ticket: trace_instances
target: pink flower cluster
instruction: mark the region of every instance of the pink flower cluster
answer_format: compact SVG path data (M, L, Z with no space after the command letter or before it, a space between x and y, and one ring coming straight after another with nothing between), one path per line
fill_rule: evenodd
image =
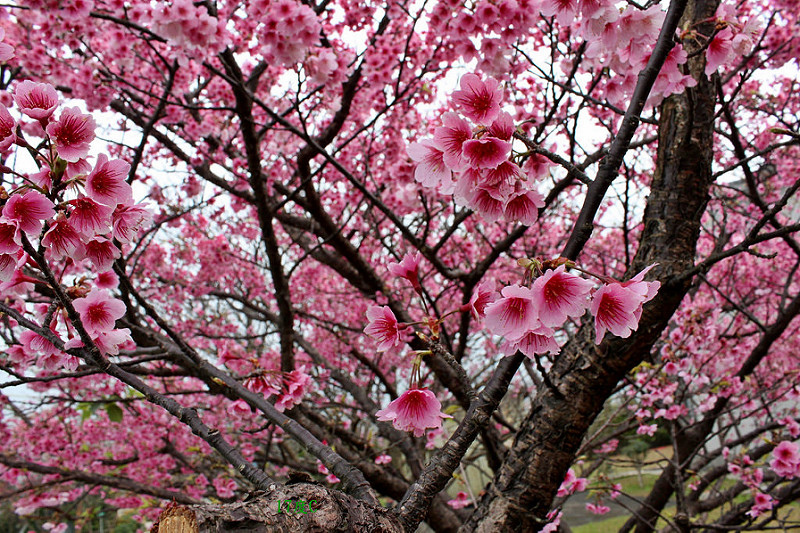
M652 266L642 271L629 281L623 282L610 281L591 294L593 283L566 271L563 264L546 272L535 280L530 288L518 285L510 285L502 289L500 298L485 307L486 325L489 331L506 339L503 349L507 354L519 350L529 356L550 352L557 353L560 349L554 338L555 328L561 326L570 317L581 317L588 307L595 318L596 342L600 343L607 331L624 338L628 337L638 326L643 304L654 297L660 285L658 281L646 282L642 279Z
M773 458L770 465L774 472L779 475L788 479L792 479L796 477L800 477L800 452L797 444L789 441L782 441L772 452Z
M472 73L462 76L460 90L453 92L452 101L462 115L450 111L443 115L443 125L435 129L433 138L409 144L408 154L417 164L415 179L425 187L436 188L444 195L453 195L456 201L476 211L490 223L501 218L530 225L538 219L538 208L543 207L544 199L531 183L535 177L524 172L512 157L512 142L515 126L509 114L501 111L502 91L497 80L490 78L484 81ZM474 129L466 119L473 121Z
M154 32L168 39L175 45L207 54L214 50L221 48L227 41L224 21L218 21L215 17L211 16L205 6L197 5L190 0L173 0L171 4L161 3L158 7L148 10L142 21L152 24Z
M95 137L96 125L91 115L82 113L78 107L67 107L58 112L60 102L55 88L49 84L23 81L15 85L13 96L19 118L14 118L8 108L0 103L0 149L7 151L16 145L33 148L19 131L48 140L38 145L46 148L37 154L40 170L25 177L18 187L9 189L0 214L0 293L11 298L23 295L31 283L40 283L30 273L39 266L23 249L24 240L28 240L34 250L38 239L48 261L62 261L73 271L92 265L99 275L94 290L84 286L72 288L73 303L87 332L103 354L115 354L131 340L129 329L115 329L115 323L125 312L125 305L102 289L116 286L116 276L108 271L122 252L114 242L129 243L152 216L144 206L134 204L132 190L127 180L130 167L128 163L118 159L110 160L104 153L98 156L94 165L88 161L90 146ZM32 332L27 332L42 342L23 342L21 349L39 357L38 365L53 370L59 366L73 367L78 363L75 358L57 350L53 344ZM66 349L81 347L83 342L66 323ZM57 328L57 319L48 325L56 338L65 332Z
M260 52L266 60L286 65L293 65L303 60L309 48L318 44L320 39L321 24L317 16L310 7L294 0L255 0L251 5L249 14L262 22L258 31ZM326 71L324 78L330 73ZM321 68L327 68L320 63Z
M254 392L262 393L265 397L276 396L275 404L276 409L282 412L295 406L302 398L307 391L311 382L311 376L307 374L305 368L299 368L286 373L272 372L263 372L256 376L249 378L245 381L245 386ZM233 408L235 412L242 412L243 406L239 404Z
M557 497L562 497L573 494L577 492L582 492L586 490L589 481L585 478L579 478L571 467L567 473L564 480L557 491Z

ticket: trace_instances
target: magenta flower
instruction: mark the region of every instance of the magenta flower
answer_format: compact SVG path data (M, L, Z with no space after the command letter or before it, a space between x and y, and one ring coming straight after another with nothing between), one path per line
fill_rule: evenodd
M800 475L800 452L798 449L798 445L789 441L782 441L772 452L773 459L770 463L770 467L780 476L790 479Z
M460 308L463 311L469 311L476 321L485 316L485 310L488 305L497 299L498 294L495 288L496 284L494 279L487 279L477 286L473 292L469 302Z
M111 225L111 220L112 208L98 203L89 198L83 197L69 201L72 207L69 219L77 231L84 235L89 236L106 232Z
M21 243L20 230L17 224L9 221L0 220L0 253L7 254L12 254L18 251L21 247Z
M603 286L593 294L590 310L595 317L596 341L597 345L601 342L607 329L613 334L626 339L638 326L638 319L635 314L645 298L615 282Z
M132 188L125 180L130 169L130 165L125 161L117 159L109 161L105 154L100 154L95 167L86 179L86 191L89 197L98 203L114 207L119 204L127 205L133 202Z
M455 91L452 96L454 102L468 118L477 124L489 125L500 115L500 103L502 99L502 91L497 80L489 77L484 83L476 74L468 73L461 78L460 83L461 90Z
M114 328L116 320L122 317L125 313L125 306L123 302L111 297L107 290L93 290L85 297L76 299L72 302L74 307L80 315L83 326L90 335L94 336L103 333L110 333Z
M24 194L13 194L8 200L2 211L3 217L7 220L16 223L19 229L24 232L30 234L37 234L42 230L43 220L48 219L54 215L53 203L44 195L37 191L30 191Z
M26 80L18 84L14 92L14 98L21 112L33 119L38 120L46 120L52 115L58 104L58 96L55 89L52 85L45 83L38 83Z
M501 290L502 297L494 302L486 306L485 324L492 333L499 336L504 336L509 339L519 339L528 331L538 327L538 316L532 298L531 289L517 285L510 285Z
M90 143L94 140L96 124L91 115L83 115L78 107L71 107L63 110L58 121L48 125L46 130L60 157L69 162L76 162L88 155Z
M152 219L152 213L146 209L144 205L128 205L118 204L112 215L113 227L113 238L125 243L134 239L142 227Z
M534 329L528 331L524 334L519 339L508 342L503 348L504 353L511 354L518 350L527 356L532 358L537 354L547 354L545 353L558 354L560 351L560 347L554 337L554 331L550 328L541 324Z
M421 288L418 277L419 271L419 264L421 259L421 255L418 251L413 253L407 253L401 262L397 263L389 263L388 268L389 272L395 276L404 278L408 280L416 292L421 293Z
M502 200L496 198L488 191L482 188L475 188L469 202L469 206L476 211L488 222L494 222L500 218L503 214L504 204Z
M16 122L4 105L0 104L0 153L8 150L16 141Z
M506 220L515 221L528 226L534 224L538 218L538 210L545 205L544 199L541 194L534 190L515 192L505 206L504 216Z
M441 412L441 405L434 393L426 389L409 389L398 398L390 403L385 409L377 411L376 415L379 421L391 421L396 429L403 431L411 431L417 437L423 436L427 428L440 428L443 419L452 417Z
M121 252L111 241L102 236L98 236L85 243L85 249L83 257L88 258L94 265L98 271L107 271L111 270L114 261L121 256Z
M368 309L366 313L369 323L364 331L378 342L377 351L386 351L395 346L399 346L402 342L400 332L401 328L394 314L388 306L373 306Z
M469 165L474 168L479 168L492 169L497 167L507 159L511 149L511 143L507 142L495 137L485 137L480 139L475 139L467 141L463 144L463 155Z
M472 138L472 131L467 121L452 112L448 112L442 116L444 125L435 129L433 142L435 147L443 152L443 160L446 166L454 171L462 171L466 165L462 155L463 144Z
M587 307L589 293L593 287L593 283L578 276L565 272L565 266L561 265L554 270L548 270L540 277L535 280L532 287L533 300L538 310L539 318L544 325L551 327L561 326L568 317L577 317L582 315Z
M635 312L637 323L640 318L642 311L642 305L655 297L660 287L660 281L647 282L643 281L644 277L657 263L655 263L650 265L636 275L631 279L622 283L622 286L627 288L639 295L643 297L643 300Z
M433 140L429 139L422 139L421 141L412 143L408 146L407 151L412 160L418 163L415 172L415 180L426 187L432 188L437 186L443 181L449 180L451 176L451 172L444 163L442 151L436 147Z
M457 509L463 508L473 503L466 492L459 491L455 499L452 499L447 502L452 508Z
M73 257L82 253L83 249L83 244L78 233L67 219L61 218L52 224L42 239L42 244L49 249L54 259L58 259L66 257Z

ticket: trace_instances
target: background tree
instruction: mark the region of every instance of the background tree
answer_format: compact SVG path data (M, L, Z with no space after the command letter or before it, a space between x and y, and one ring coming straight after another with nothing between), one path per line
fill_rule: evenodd
M423 520L435 531L552 531L570 521L560 510L566 498L590 490L589 510L603 515L613 499L629 513L623 531L759 528L798 523L790 505L800 492L796 371L800 293L797 195L798 125L797 14L788 0L614 2L603 0L482 0L478 2L206 1L36 0L2 6L0 149L4 155L0 252L3 345L0 475L18 516L58 533L73 523L88 529L118 509L132 509L128 524L154 519L165 500L186 504L229 503L197 511L201 522L256 520L287 529L414 531ZM622 446L645 442L657 432L672 445L647 496L628 495L612 476Z

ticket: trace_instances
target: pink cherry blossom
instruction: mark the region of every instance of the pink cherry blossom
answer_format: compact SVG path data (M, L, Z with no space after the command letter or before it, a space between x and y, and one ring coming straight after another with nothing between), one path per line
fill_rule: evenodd
M7 221L0 219L0 253L9 254L14 253L21 248L21 243L20 230L17 224L16 224L11 221Z
M443 160L445 165L450 169L454 171L459 171L463 170L466 164L462 154L464 143L472 138L472 132L470 127L466 120L454 113L449 112L442 115L443 126L437 127L434 132L433 142L435 147L443 153Z
M54 215L53 203L44 195L37 191L29 191L23 194L13 194L8 200L2 211L3 218L9 221L16 223L20 230L29 234L37 234L41 231L43 224L43 220L48 219Z
M790 479L800 475L800 452L797 444L789 441L782 441L775 448L772 453L773 458L769 466L780 476Z
M504 336L510 339L518 339L528 331L538 326L538 315L532 299L532 293L530 289L517 285L510 285L501 290L502 297L486 307L485 325L494 335Z
M42 240L42 244L49 249L51 254L54 259L59 259L65 257L74 257L82 254L83 248L83 244L79 234L67 219L61 218L53 223L45 234Z
M89 198L85 197L81 197L70 201L72 208L69 219L75 229L83 235L90 236L107 231L111 223L112 207L100 204Z
M415 291L419 293L421 292L421 288L418 277L419 271L419 264L421 260L421 255L418 251L411 253L407 253L401 262L397 263L389 263L388 268L389 272L395 276L404 278L410 282Z
M596 291L592 297L590 309L595 318L596 344L601 342L607 330L613 334L626 339L638 326L638 318L635 313L640 309L645 297L617 282L613 282L605 285Z
M444 161L442 151L436 147L433 140L429 139L422 139L421 141L412 143L408 146L407 151L412 160L418 163L415 172L415 180L426 187L433 188L450 179L451 173Z
M476 321L485 316L485 312L486 306L496 300L499 296L496 290L496 283L494 279L486 279L477 286L473 292L469 301L466 305L462 307L462 311L469 311Z
M119 204L127 205L132 203L132 188L125 180L130 169L130 164L120 159L109 160L105 154L100 154L95 167L86 179L86 192L91 199L101 204L114 207Z
M46 130L60 157L68 162L75 162L87 156L89 152L90 143L94 140L96 124L91 115L81 113L79 107L64 108L58 121L48 124Z
M376 412L377 420L382 421L391 421L396 429L403 431L411 431L417 437L421 437L427 428L440 428L443 419L452 417L441 412L441 405L434 393L426 389L409 389L385 408Z
M471 72L462 76L460 83L461 90L455 91L452 96L453 100L462 112L471 120L477 124L489 125L500 114L500 105L502 98L502 91L497 80L489 78L484 82L476 75Z
M113 230L112 234L113 238L125 243L133 240L144 225L150 222L152 218L152 213L144 206L140 204L134 205L128 205L118 204L112 215Z
M125 328L113 329L109 331L103 331L97 332L93 339L94 343L103 355L117 355L122 347L126 345L132 346L132 339L130 333L130 329Z
M112 271L100 272L95 279L94 284L98 289L109 289L118 287L119 280L116 274Z
M14 48L10 45L6 43L0 43L0 63L6 63L14 57ZM0 41L4 39L5 32L1 27L0 30Z
M457 494L455 499L451 499L446 503L454 509L460 509L470 505L473 503L466 492L460 490Z
M532 297L538 311L539 318L545 326L555 327L562 325L568 317L579 317L583 314L588 304L588 296L594 284L590 281L566 272L565 266L561 265L554 270L548 270L540 277L535 280L532 287Z
M538 210L545 205L544 198L536 190L530 190L526 191L520 191L513 194L505 206L504 215L505 219L519 222L524 225L533 225L538 218Z
M80 315L83 326L90 335L94 335L105 332L109 332L114 328L115 322L125 314L125 304L121 301L114 298L105 290L93 290L85 297L76 299L72 302L74 307Z
M114 260L118 259L121 255L120 250L108 239L102 236L98 236L85 242L85 248L82 257L88 258L99 271L106 271L112 268Z
M377 351L385 351L401 344L401 328L394 314L388 306L373 306L368 309L366 314L369 321L370 322L363 331L377 340L378 344Z
M388 464L392 462L392 458L390 455L384 454L379 454L374 460L375 464L381 465L384 464Z
M17 140L16 133L16 122L4 105L0 104L0 153L7 151Z
M47 83L38 83L28 80L24 80L15 89L14 94L14 98L21 112L33 119L42 121L48 119L54 112L58 104L58 96L54 87Z
M545 353L558 354L560 351L560 347L554 337L555 333L552 329L546 326L540 324L536 327L527 331L519 338L508 343L503 348L504 353L511 354L518 350L532 359L536 354L547 354Z
M481 169L492 169L497 167L507 159L511 149L511 143L502 140L495 137L486 137L467 141L463 144L463 155L467 162L472 168Z
M607 513L611 511L611 508L605 505L599 504L590 503L586 503L585 508L590 512L597 515L602 515Z

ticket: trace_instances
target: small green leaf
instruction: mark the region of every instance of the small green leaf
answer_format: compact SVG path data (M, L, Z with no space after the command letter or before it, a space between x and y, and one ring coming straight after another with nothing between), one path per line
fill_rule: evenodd
M113 422L118 423L122 421L123 417L123 412L121 408L117 404L113 403L108 403L105 407L109 420Z
M448 406L443 410L444 414L451 415L461 409L461 405L454 404L449 406Z

